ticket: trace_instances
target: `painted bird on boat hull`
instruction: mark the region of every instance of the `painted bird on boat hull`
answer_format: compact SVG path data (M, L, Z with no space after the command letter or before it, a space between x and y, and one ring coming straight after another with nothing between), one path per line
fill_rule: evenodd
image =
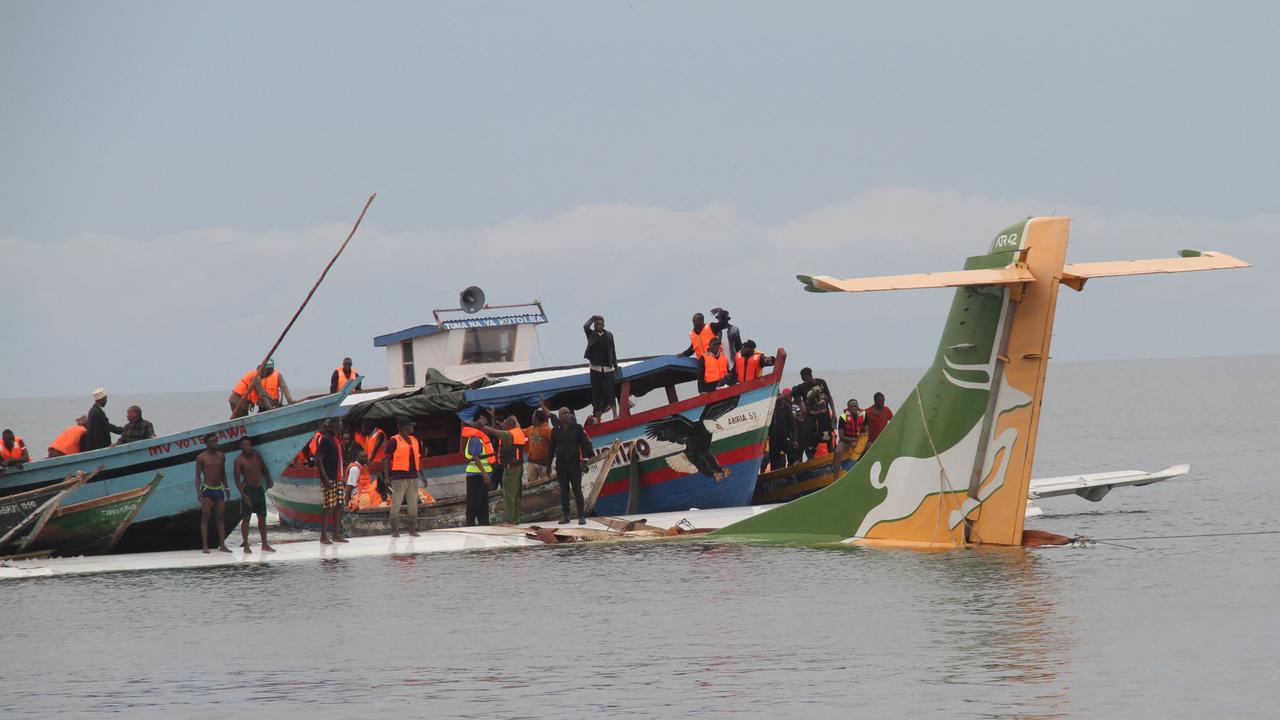
M729 471L720 465L711 449L713 430L724 430L716 421L738 407L739 395L705 405L699 418L695 421L678 414L664 420L648 424L645 431L648 438L685 445L683 453L666 457L667 466L678 472L690 474L700 473L713 478L718 482L729 476Z

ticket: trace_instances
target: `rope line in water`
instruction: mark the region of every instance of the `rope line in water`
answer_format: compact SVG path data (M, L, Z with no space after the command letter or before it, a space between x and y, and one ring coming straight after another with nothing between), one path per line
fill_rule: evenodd
M1213 533L1155 536L1140 536L1099 539L1095 542L1124 541L1150 540L1165 539L1179 539L1232 536L1250 536L1280 534L1280 530L1263 530L1261 531L1248 531Z

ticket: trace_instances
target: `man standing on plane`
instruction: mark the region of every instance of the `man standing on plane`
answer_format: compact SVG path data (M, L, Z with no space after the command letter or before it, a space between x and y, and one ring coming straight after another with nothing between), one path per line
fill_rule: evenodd
M341 453L331 420L325 420L321 427L321 437L316 448L316 466L320 473L322 496L321 531L320 544L327 544L348 542L341 534L341 524L345 493L344 481L341 472ZM332 541L329 537L328 530L332 527Z
M552 462L554 462L561 495L562 517L558 524L569 523L570 515L569 497L572 492L578 512L579 524L585 524L585 502L582 490L582 476L586 462L594 453L590 440L582 426L577 423L574 413L568 407L563 407L558 412L559 423L552 431L549 443L548 472Z
M273 485L264 459L254 446L251 439L246 436L240 439L240 454L233 464L233 477L241 496L241 513L242 547L246 555L252 553L249 538L249 525L251 513L257 515L262 552L276 552L267 542L266 515L266 500L265 491Z
M225 455L218 449L217 434L210 432L202 438L206 448L195 458L195 487L198 500L201 506L201 521L200 526L202 549L205 554L210 553L208 532L209 516L211 512L216 513L216 523L218 543L218 549L223 552L232 552L225 546L225 504L229 496L225 473Z

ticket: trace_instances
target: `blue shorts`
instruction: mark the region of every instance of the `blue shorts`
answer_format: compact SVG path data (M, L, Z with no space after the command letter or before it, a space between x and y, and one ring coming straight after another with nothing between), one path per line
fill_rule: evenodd
M207 498L215 502L222 502L226 500L227 493L225 488L206 488L201 492L202 497Z

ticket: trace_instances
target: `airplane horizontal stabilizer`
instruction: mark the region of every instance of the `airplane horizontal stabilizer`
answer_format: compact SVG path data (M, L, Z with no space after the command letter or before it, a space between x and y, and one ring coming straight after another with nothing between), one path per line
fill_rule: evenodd
M1091 278L1186 272L1251 267L1250 263L1220 252L1208 251L1203 252L1191 251L1182 251L1182 257L1140 260L1114 261L1066 264L1063 269L1062 283L1081 291L1085 282Z
M1036 478L1031 480L1029 494L1030 500L1074 494L1095 502L1100 501L1113 487L1147 485L1185 475L1189 472L1191 466L1184 464L1170 467L1158 472L1152 473L1140 471L1119 471L1048 478Z
M841 280L825 276L796 275L805 286L805 290L811 292L862 292L989 285L1012 285L1034 281L1034 277L1028 268L1020 263L1000 268L885 276Z

